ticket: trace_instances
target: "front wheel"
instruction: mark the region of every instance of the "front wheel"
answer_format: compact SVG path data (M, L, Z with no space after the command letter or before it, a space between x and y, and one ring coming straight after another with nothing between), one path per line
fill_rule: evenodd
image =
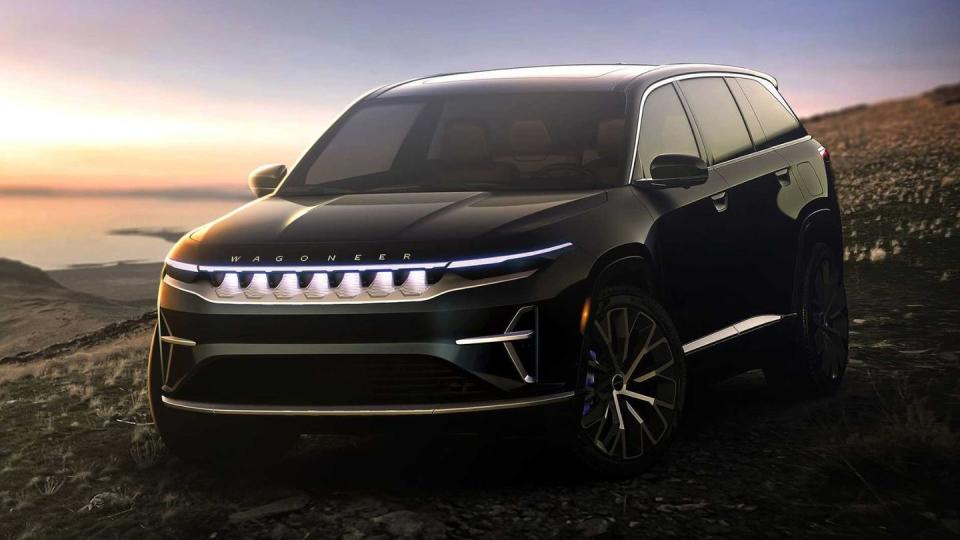
M673 325L663 308L642 290L629 287L607 287L594 298L595 310L591 315L584 333L578 377L578 396L583 397L576 428L575 453L586 466L603 476L618 477L638 474L651 465L665 450L675 435L685 398L686 372L682 348Z

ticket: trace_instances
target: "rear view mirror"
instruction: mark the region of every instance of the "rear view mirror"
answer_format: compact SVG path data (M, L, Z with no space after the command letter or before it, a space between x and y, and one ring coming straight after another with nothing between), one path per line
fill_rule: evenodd
M287 169L285 165L279 164L272 164L259 167L249 174L248 181L248 185L253 194L258 198L268 195L273 192L287 174Z
M706 163L697 156L678 154L662 154L653 159L650 166L651 179L642 183L661 188L676 187L688 187L706 182L709 174Z

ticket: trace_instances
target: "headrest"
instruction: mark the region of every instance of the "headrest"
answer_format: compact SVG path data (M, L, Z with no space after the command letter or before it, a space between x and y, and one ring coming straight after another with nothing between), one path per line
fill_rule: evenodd
M624 119L610 119L602 121L598 124L597 137L597 152L600 158L618 158L622 155L625 146L624 135Z
M542 120L517 120L511 125L509 137L515 159L525 161L536 161L545 159L548 153L551 140L548 130Z
M466 119L458 119L447 122L444 128L441 141L439 157L442 161L463 163L489 160L491 156L487 139L487 131L485 126L481 121Z

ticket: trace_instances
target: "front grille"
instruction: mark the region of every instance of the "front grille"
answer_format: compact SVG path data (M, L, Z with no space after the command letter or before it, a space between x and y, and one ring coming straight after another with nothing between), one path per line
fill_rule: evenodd
M404 296L422 296L440 277L441 271L435 270L414 269L401 271L380 270L335 272L205 272L206 277L215 288L216 297L231 298L241 296L252 299L259 299L271 296L281 300L297 298L320 299L330 296L346 299L367 295L372 298L382 298L398 292Z
M210 359L176 391L176 397L188 400L218 403L265 405L313 405L318 406L405 405L466 402L503 399L504 393L445 360L423 355L287 355L281 356L219 357Z

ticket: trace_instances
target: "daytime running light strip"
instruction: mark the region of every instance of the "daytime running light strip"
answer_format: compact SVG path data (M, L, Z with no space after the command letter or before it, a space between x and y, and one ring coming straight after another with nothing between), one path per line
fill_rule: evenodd
M194 264L190 264L177 261L172 259L168 257L165 260L165 264L174 268L186 271L193 272L198 272L198 266Z
M453 269L481 266L542 255L570 247L573 243L568 242L539 250L513 254L492 257L462 260L450 262L409 263L400 264L360 265L314 266L216 266L198 265L180 262L168 257L165 261L167 265L177 269L192 272L204 271L213 272L327 272L354 271L426 269L446 268Z
M455 261L449 264L448 268L452 269L478 266L501 263L508 261L541 255L562 249L572 246L572 243L567 242L562 244L540 250L508 255L493 257Z
M443 262L425 263L384 264L315 266L303 265L281 266L213 266L199 265L199 271L216 272L220 271L227 272L263 272L267 273L274 272L354 272L380 270L386 271L393 270L422 269L444 268L449 263Z

